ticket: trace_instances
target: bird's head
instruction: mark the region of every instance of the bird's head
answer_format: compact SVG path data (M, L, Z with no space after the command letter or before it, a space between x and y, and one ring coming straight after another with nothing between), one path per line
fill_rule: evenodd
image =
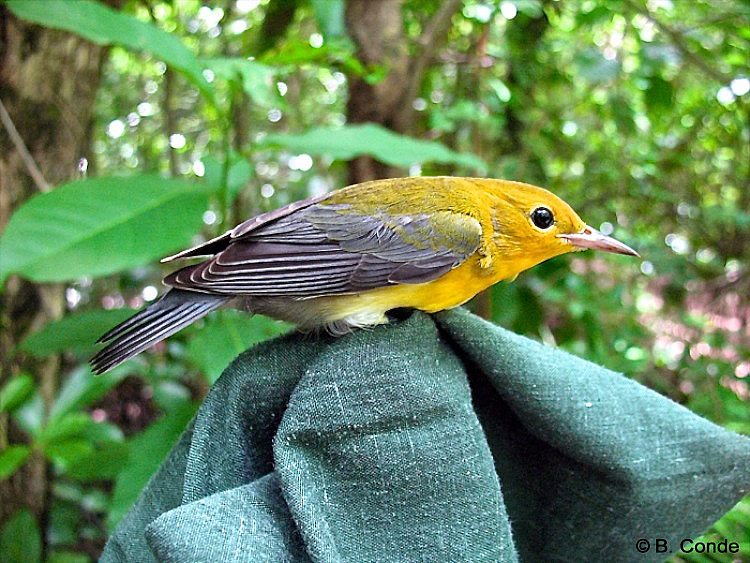
M637 252L628 246L586 224L566 202L547 190L531 185L515 182L503 182L504 187L494 192L496 197L491 207L495 241L501 250L501 255L511 256L524 264L520 271L553 257L569 252L590 249L635 256L639 256Z

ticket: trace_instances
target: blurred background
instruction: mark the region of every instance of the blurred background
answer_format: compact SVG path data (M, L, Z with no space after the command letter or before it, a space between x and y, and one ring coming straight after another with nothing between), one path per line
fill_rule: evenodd
M94 377L86 365L98 335L162 293L160 257L216 235L249 216L307 196L372 178L411 175L490 176L542 185L566 199L586 221L638 249L644 260L590 253L554 259L477 297L468 307L503 326L626 374L720 425L750 436L750 5L742 0L501 0L222 0L205 4L197 0L10 1L0 4L0 549L0 561L91 561L172 445L227 362L251 344L289 330L283 323L227 311L215 314L102 377ZM750 503L747 498L707 532L709 539L730 538L750 557Z

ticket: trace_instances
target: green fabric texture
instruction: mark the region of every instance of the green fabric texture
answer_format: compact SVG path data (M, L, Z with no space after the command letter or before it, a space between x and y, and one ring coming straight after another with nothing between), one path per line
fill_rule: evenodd
M682 539L696 536L726 512L750 489L750 440L723 429L621 375L497 327L459 309L433 316L415 313L406 320L337 338L290 335L261 344L240 355L216 382L192 423L110 538L102 561L556 561L643 561L664 559L665 554L636 552L637 539L665 538L676 552Z

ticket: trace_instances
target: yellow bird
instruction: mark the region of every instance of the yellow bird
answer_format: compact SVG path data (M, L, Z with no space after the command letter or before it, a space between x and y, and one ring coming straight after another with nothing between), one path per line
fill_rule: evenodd
M171 289L162 298L103 335L99 341L110 343L91 360L94 371L101 374L230 301L248 311L295 323L304 330L324 328L336 336L360 328L388 322L387 311L399 308L412 308L432 313L461 305L486 288L550 258L575 250L593 249L638 256L631 248L585 224L568 204L547 190L523 183L491 179L444 177L417 177L370 181L304 200L249 219L219 237L167 258L162 261L209 256L205 261L179 269L163 280Z

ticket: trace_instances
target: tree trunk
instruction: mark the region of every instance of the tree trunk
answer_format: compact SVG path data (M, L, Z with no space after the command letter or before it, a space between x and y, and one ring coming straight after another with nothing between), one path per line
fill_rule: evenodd
M436 13L427 20L423 28L423 33L415 48L416 54L411 55L408 42L404 31L401 11L403 0L348 0L346 8L347 30L357 46L357 56L364 65L379 65L388 70L385 79L375 84L369 83L360 76L349 76L349 97L347 105L347 122L352 123L376 123L400 133L407 133L411 131L414 121L413 101L418 94L427 65L449 30L452 16L461 4L461 0L444 0ZM375 179L400 175L399 169L380 163L369 157L359 157L349 162L349 184Z
M87 155L92 111L106 49L65 32L45 28L17 20L5 6L0 5L0 112L4 118L0 130L0 233L14 211L34 194L74 177L79 159ZM14 348L29 333L62 316L65 306L63 287L58 284L34 284L12 275L0 294L0 384L8 377L25 371L34 375L47 408L51 405L56 390L59 364L58 358L36 361L22 354L14 355ZM48 490L45 461L36 454L11 478L0 482L0 523L21 506L27 507L44 521ZM0 415L0 451L11 442L26 442L27 438L12 423L7 416Z

